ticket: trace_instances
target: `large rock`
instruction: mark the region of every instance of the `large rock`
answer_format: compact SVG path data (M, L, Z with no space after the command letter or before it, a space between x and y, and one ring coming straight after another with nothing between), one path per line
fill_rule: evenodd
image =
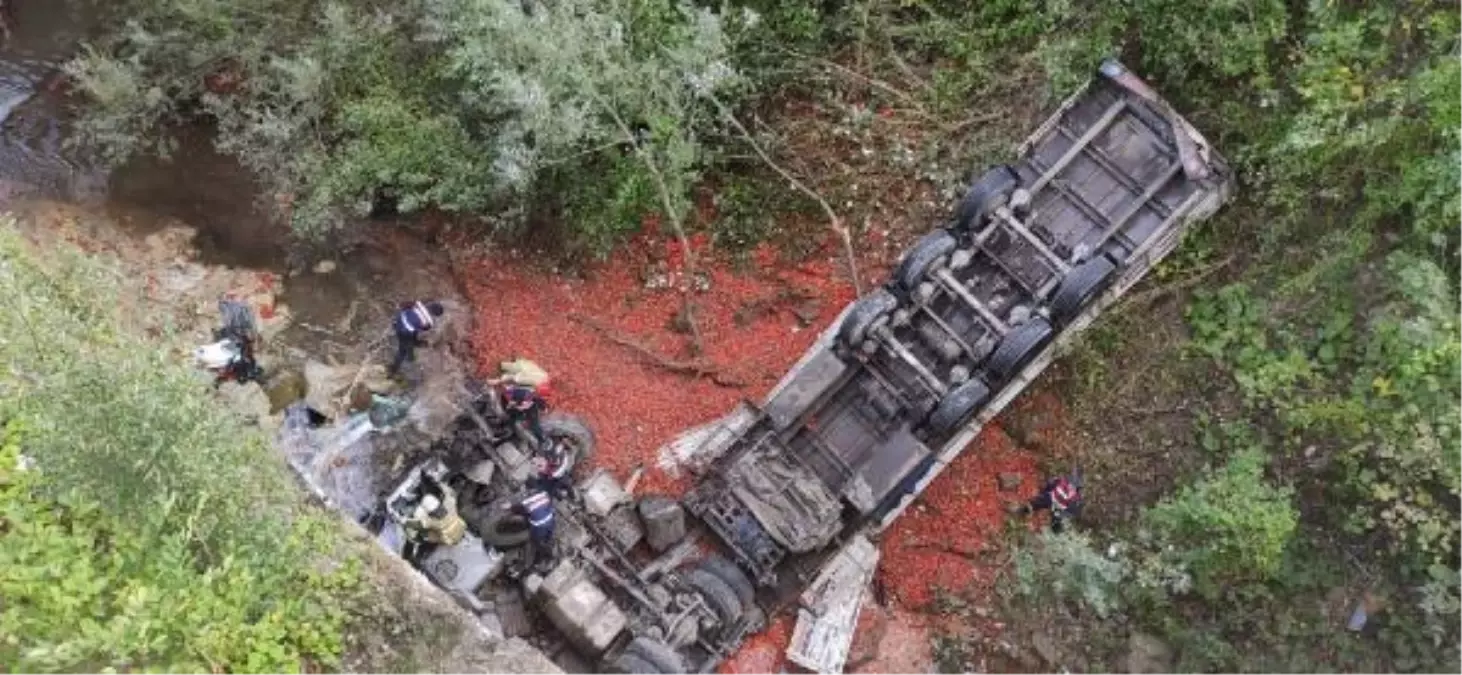
M416 350L416 358L421 376L415 387L415 401L410 412L410 419L420 432L433 438L442 434L462 415L466 401L466 383L464 366L448 351L443 349L428 348Z
M388 391L392 385L385 375L385 367L376 363L365 365L365 372L361 373L361 366L353 365L332 366L310 359L305 364L303 375L305 383L305 402L312 408L330 417L337 418L350 410L353 398L352 383L357 390L363 388L368 391Z

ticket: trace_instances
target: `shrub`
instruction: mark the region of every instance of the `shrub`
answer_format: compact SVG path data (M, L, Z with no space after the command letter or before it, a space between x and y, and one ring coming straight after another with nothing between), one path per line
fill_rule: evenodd
M165 349L139 348L140 336L117 309L122 299L108 289L122 287L115 273L76 254L49 252L43 262L4 224L0 229L0 293L8 320L0 323L0 419L6 422L0 463L0 641L0 662L18 672L126 670L291 672L337 667L356 571L354 564L335 564L343 539L333 520L304 507L283 463L256 432L248 432L206 395L206 384ZM15 470L20 452L33 459L33 469Z
M1103 619L1123 608L1122 588L1132 572L1126 559L1106 557L1094 548L1088 534L1080 532L1055 533L1044 529L1032 543L1017 550L1013 558L1017 587L1022 595L1038 599L1073 598Z
M1179 561L1192 572L1195 590L1209 597L1215 597L1230 584L1271 579L1282 563L1284 550L1297 525L1297 513L1291 502L1292 490L1271 486L1262 476L1266 460L1263 451L1253 448L1239 451L1222 467L1191 486L1186 486L1143 513L1142 522L1150 531L1161 554Z

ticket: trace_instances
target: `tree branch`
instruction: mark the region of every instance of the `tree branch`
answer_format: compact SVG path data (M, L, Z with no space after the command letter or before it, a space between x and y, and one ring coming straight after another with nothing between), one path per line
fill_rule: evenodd
M642 161L654 180L667 218L681 244L685 261L685 272L689 282L682 287L684 313L693 338L692 354L698 356L704 351L702 335L696 320L690 294L693 287L695 276L695 256L684 229L681 215L674 205L672 196L663 173L658 165L642 145L636 135L616 109L601 97L595 95L594 100L611 118L617 127L634 149L637 157Z
M1232 263L1236 257L1231 255L1220 261L1200 269L1193 274L1180 280L1159 287L1146 290L1140 293L1129 296L1118 304L1114 309L1122 309L1139 306L1168 294L1182 291L1195 285Z
M707 98L713 102L726 120L733 125L764 163L782 177L795 189L817 202L827 218L832 229L841 239L851 281L857 295L862 297L862 289L857 267L854 249L849 231L827 201L821 194L810 188L773 160L755 139L749 131L722 101L713 94L707 94Z
M570 313L569 318L590 328L611 342L630 350L644 361L673 373L695 377L706 377L719 386L734 388L746 386L747 382L725 375L714 365L700 359L684 361L669 359L639 341L624 335L591 317L576 313Z

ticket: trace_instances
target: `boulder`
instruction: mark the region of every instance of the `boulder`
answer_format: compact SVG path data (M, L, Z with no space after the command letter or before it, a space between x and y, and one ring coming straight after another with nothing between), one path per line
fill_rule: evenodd
M611 474L603 469L599 469L578 487L586 510L590 513L600 517L605 517L617 506L629 501L629 496Z
M377 364L365 365L366 373L360 374L360 366L353 365L331 366L312 360L307 360L304 367L303 376L305 384L304 401L312 408L332 418L339 417L350 409L352 397L347 395L353 382L358 388L368 391L388 391L393 386L385 375L385 367Z

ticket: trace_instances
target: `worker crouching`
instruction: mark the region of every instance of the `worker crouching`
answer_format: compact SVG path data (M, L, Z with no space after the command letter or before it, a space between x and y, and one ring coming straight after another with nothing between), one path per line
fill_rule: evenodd
M1077 476L1069 477L1059 476L1047 482L1040 492L1026 503L1018 505L1013 511L1020 515L1026 515L1043 510L1049 510L1051 514L1050 527L1054 533L1063 533L1069 521L1073 521L1080 516L1084 501L1079 488L1080 480Z

